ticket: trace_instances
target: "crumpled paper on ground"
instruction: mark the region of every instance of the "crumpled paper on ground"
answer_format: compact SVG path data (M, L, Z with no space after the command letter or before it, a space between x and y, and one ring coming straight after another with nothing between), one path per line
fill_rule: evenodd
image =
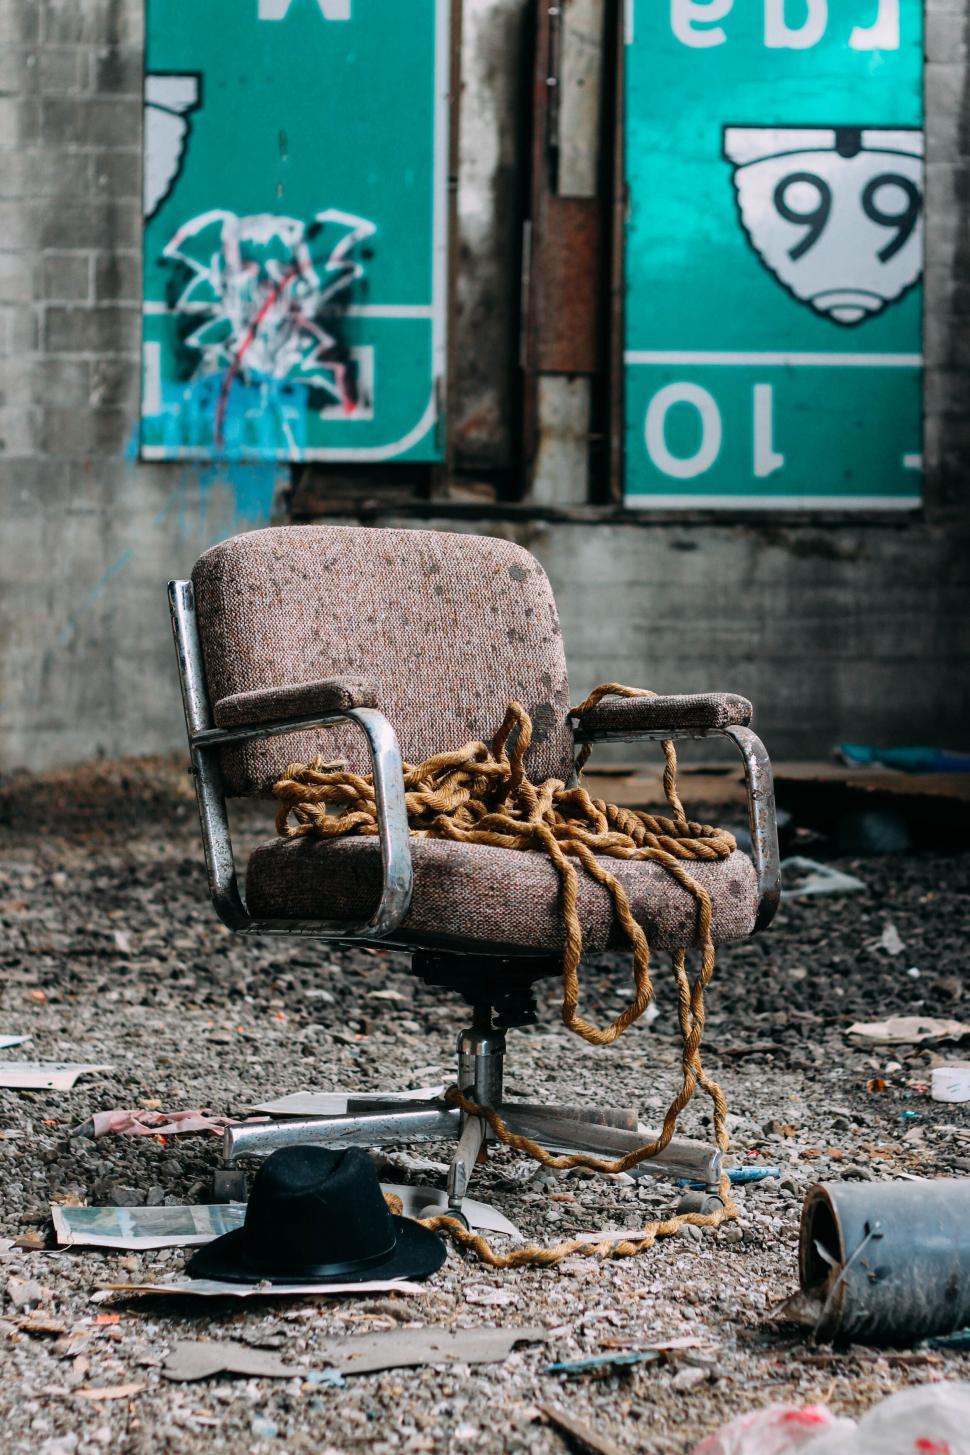
M239 1119L210 1114L204 1110L161 1111L137 1108L133 1109L114 1109L95 1113L87 1121L77 1128L75 1134L98 1139L109 1134L144 1135L169 1135L206 1132L218 1135L231 1123L238 1124Z
M773 1406L738 1417L696 1446L691 1455L825 1455L911 1455L915 1451L967 1455L970 1450L970 1383L941 1382L907 1388L875 1404L858 1422L834 1416L826 1407L816 1405L804 1408Z

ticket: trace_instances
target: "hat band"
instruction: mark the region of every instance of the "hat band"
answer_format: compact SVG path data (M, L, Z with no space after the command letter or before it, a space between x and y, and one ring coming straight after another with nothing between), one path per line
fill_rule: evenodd
M265 1277L270 1279L282 1277L292 1278L295 1274L311 1278L329 1277L344 1274L352 1274L388 1261L395 1251L397 1244L396 1237L385 1249L377 1253L355 1259L329 1263L292 1265L286 1266L261 1264L243 1252L241 1261L256 1271L263 1271Z

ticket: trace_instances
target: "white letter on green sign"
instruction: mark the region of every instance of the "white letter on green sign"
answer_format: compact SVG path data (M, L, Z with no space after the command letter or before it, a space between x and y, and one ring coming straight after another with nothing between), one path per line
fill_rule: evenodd
M849 46L856 50L900 50L900 15L899 0L880 0L878 14L872 26L865 28L856 25L851 32Z
M733 0L671 0L671 26L676 38L684 44L696 48L712 47L724 43L726 39L725 31L720 25L714 24L729 14L733 6ZM702 25L709 28L699 29Z
M786 0L766 0L765 11L765 45L770 48L808 49L817 44L824 36L828 19L828 0L801 0L801 4L807 4L807 12L803 24L797 27L789 26L786 17Z
M351 20L351 0L316 0L324 20L347 21ZM284 19L288 13L292 0L258 0L258 19L274 21Z
M655 467L666 475L678 479L690 479L702 474L712 466L720 453L722 438L722 424L720 412L714 398L700 386L687 382L671 384L660 389L650 402L646 415L645 436L648 453ZM679 404L686 404L696 409L701 426L701 440L698 448L692 456L676 456L669 450L666 440L666 423L669 410Z

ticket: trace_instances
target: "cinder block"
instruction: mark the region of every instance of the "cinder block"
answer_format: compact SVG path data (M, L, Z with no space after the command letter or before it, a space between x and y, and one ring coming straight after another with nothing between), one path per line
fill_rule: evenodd
M36 42L39 38L40 7L37 0L4 0L0 7L0 44L14 44L19 43L30 44Z
M92 260L89 252L69 252L65 253L48 253L43 256L41 268L43 298L48 302L89 302L92 296Z
M7 145L30 145L39 139L41 123L41 102L33 97L2 96L0 100L0 136Z
M26 374L35 401L46 406L69 407L82 407L88 405L90 398L91 364L85 359L60 358L55 356L41 356L32 361Z
M43 410L43 436L45 453L58 456L67 455L112 454L123 450L129 428L127 412L118 410L61 407L53 405Z
M34 67L37 89L43 95L63 96L82 92L87 88L88 74L88 60L86 51L79 47L45 45L36 52L36 63Z
M140 333L140 315L138 310L110 306L80 307L68 308L55 306L46 308L44 338L46 350L56 353L112 354L130 352L137 349Z
M0 406L0 454L8 458L32 455L39 447L41 440L41 410L21 404Z
M32 303L0 305L0 354L18 357L34 352L38 346L40 330L40 318L39 311Z
M140 98L132 97L113 98L86 96L82 97L46 97L42 99L42 133L46 143L56 145L106 147L128 144L141 136L142 106Z
M44 41L61 44L84 43L112 46L139 43L142 35L141 5L134 0L38 0L30 0L41 12L41 33Z
M61 207L44 209L40 219L39 242L43 248L75 250L81 248L103 249L130 248L140 239L141 223L138 209L133 205L117 205L100 202L83 204L70 202Z
M98 153L93 158L94 181L98 194L116 201L133 200L140 203L142 195L142 159L141 150L130 149L126 150L115 149Z
M11 45L0 45L0 96L18 96L33 93L37 87L37 55L35 50Z
M33 298L36 285L36 259L30 252L5 252L0 254L0 302L28 302Z
M0 238L7 249L11 251L23 250L28 251L35 249L39 240L40 220L40 213L38 205L27 200L16 200L6 199L0 201Z
M140 304L142 296L141 259L137 252L123 252L99 253L95 260L95 297L100 301L108 302L115 301L136 303Z
M123 47L115 46L98 49L91 56L91 85L94 92L109 93L116 96L127 95L141 99L144 64L142 47Z
M8 198L17 198L27 200L40 198L75 199L90 196L93 171L93 158L91 154L66 152L60 149L29 146L5 154L0 167L3 195Z

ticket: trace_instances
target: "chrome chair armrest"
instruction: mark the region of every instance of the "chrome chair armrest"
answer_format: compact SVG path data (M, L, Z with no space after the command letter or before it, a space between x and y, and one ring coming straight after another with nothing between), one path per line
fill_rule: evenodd
M408 912L413 886L411 855L401 755L394 728L384 715L372 707L354 707L289 719L224 729L213 727L191 581L169 582L169 600L211 898L222 922L239 933L285 933L336 940L380 940L398 928ZM367 739L373 773L383 874L381 899L372 917L364 923L316 920L258 920L250 916L241 894L234 859L220 757L221 748L259 739L282 735L309 728L332 726L346 720L353 722Z
M781 874L772 770L768 753L760 739L749 727L736 725L705 729L683 729L600 731L584 729L579 724L575 730L575 739L578 744L612 741L654 741L700 739L722 736L730 739L741 757L747 794L748 821L751 840L751 856L758 884L758 907L754 928L755 932L765 929L774 918L781 896Z

